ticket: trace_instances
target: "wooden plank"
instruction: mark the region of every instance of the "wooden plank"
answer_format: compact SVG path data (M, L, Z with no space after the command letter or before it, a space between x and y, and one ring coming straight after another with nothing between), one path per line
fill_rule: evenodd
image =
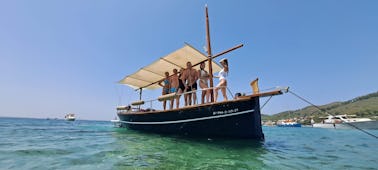
M246 98L261 97L265 97L279 95L283 94L284 93L280 90L274 90L272 91L267 92L252 94L253 95L241 96L237 97L241 99Z

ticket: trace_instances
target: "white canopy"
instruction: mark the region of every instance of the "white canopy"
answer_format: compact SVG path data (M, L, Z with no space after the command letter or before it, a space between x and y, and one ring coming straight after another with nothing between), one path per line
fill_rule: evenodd
M171 76L175 67L179 72L181 68L186 68L186 63L189 61L194 65L208 59L209 58L188 44L185 44L183 47L169 54L168 55L157 60L151 64L140 69L136 72L132 74L127 76L118 82L121 84L125 84L135 89L144 88L148 89L152 89L161 88L156 82L163 80L165 76L164 72L169 72ZM218 72L222 69L216 62L212 62L213 73ZM206 62L205 70L209 71L208 63ZM199 69L199 65L193 67L198 70Z

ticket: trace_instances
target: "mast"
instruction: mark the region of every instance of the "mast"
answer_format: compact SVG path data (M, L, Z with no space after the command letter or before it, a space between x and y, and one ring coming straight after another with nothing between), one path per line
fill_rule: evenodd
M206 23L206 32L207 48L208 58L208 62L210 81L210 88L212 89L214 85L213 84L213 78L212 61L212 55L211 48L210 37L209 24L208 9L207 5L205 5L205 9ZM214 97L213 90L210 90L211 98L211 102L214 102Z

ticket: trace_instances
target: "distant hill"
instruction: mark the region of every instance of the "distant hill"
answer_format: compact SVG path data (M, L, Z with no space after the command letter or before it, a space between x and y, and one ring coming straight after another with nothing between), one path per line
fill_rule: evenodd
M323 111L323 112L313 106L309 106L298 110L293 110L287 111L272 115L263 115L262 118L264 120L269 120L276 121L281 119L296 118L309 121L313 117L315 121L319 121L319 117L324 117L328 115L324 111L328 112L329 114L336 115L342 114L355 115L358 117L366 117L374 119L378 119L378 91L367 95L354 98L354 99L343 102L335 102L320 106L319 106Z

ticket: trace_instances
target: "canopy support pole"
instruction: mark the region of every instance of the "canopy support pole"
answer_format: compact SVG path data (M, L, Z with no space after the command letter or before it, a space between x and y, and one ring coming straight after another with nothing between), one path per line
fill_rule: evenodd
M142 99L142 88L140 88L139 91L139 101L143 100ZM140 110L141 105L139 105L138 107Z

